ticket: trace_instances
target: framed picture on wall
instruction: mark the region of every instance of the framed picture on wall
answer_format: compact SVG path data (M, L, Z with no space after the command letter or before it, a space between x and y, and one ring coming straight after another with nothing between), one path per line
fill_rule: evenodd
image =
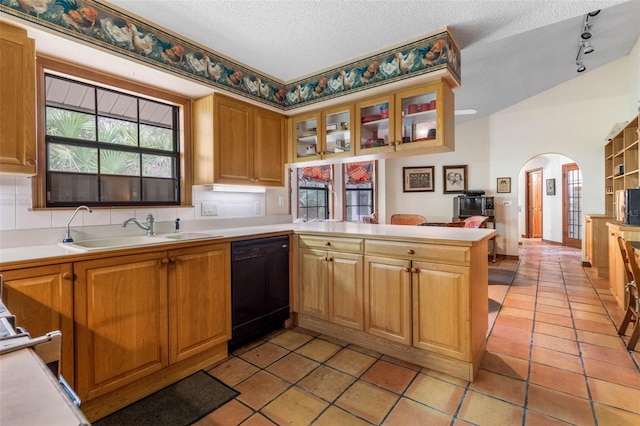
M555 179L547 179L546 182L546 195L556 195Z
M443 166L443 182L444 188L443 193L462 193L467 190L467 165L456 165L454 166Z
M497 193L510 193L511 191L511 178L509 177L500 177L502 178L497 178Z
M434 192L434 166L427 166L425 167L403 167L403 192Z

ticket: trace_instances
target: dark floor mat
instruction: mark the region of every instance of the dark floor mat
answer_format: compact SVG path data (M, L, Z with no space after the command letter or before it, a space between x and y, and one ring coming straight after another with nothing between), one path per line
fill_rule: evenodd
M489 285L493 284L497 284L510 285L514 279L516 271L512 270L495 268L489 268L488 281Z
M192 424L227 402L239 393L230 388L202 370L186 378L164 388L92 424L96 426L152 425L175 426L184 426Z

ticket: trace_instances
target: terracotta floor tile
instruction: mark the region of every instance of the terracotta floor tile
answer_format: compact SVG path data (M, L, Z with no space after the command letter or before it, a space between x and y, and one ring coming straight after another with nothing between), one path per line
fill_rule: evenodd
M581 303L577 302L571 302L570 305L572 310L584 311L594 313L606 315L606 311L602 306L601 304L597 305Z
M356 417L346 411L332 405L312 424L315 426L335 426L339 425L360 426L370 426L370 423Z
M571 317L552 314L542 312L538 311L535 316L536 321L544 322L563 326L570 327L574 326Z
M231 358L216 366L208 371L213 376L229 386L232 387L258 371L259 369L255 366L237 357L231 357Z
M585 358L591 358L629 368L636 368L634 363L629 355L629 352L625 349L614 349L602 346L585 343L581 343L580 345L582 356Z
M509 292L504 301L511 300L530 301L535 302L535 296L531 295Z
M589 331L581 330L577 330L578 341L611 348L616 349L624 349L625 345L622 339L618 335L614 336L597 333Z
M248 351L240 355L241 358L261 368L264 368L282 357L288 353L288 351L281 347L267 342Z
M525 426L565 426L570 424L568 423L551 417L531 410L527 410L525 415L526 417Z
M295 383L301 379L314 369L320 365L319 363L295 353L290 353L269 366L266 370L279 377L291 383Z
M322 339L343 347L347 346L348 344L348 342L346 342L340 339L325 335L320 335L319 337Z
M632 412L636 414L640 414L640 404L637 403L640 401L640 390L593 378L588 378L588 384L591 391L592 399L595 401L624 410Z
M540 304L536 304L536 313L543 313L561 316L564 317L571 317L571 310L568 308L559 307L548 305Z
M379 360L368 369L360 378L363 379L388 390L399 394L403 392L418 373L415 371L386 362Z
M569 294L569 298L570 304L579 303L585 304L589 305L602 306L601 301L596 294L590 295L586 295L588 294L583 295Z
M448 374L433 370L427 369L423 369L421 372L426 375L432 377L436 378L451 384L462 387L466 387L470 382L460 378L452 376Z
M504 307L500 310L500 315L506 315L516 317L531 319L533 319L533 314L534 314L532 310L525 310L516 308Z
M470 385L469 388L477 392L482 393L500 399L519 405L523 405L524 403L526 388L526 381L514 379L513 378L491 372L486 370L480 369L474 380Z
M481 363L481 368L497 373L518 379L527 380L529 365L528 361L506 355L496 354L487 351Z
M376 351L356 345L352 344L350 344L345 347L347 348L360 353L363 354L370 356L374 358L379 358L383 355L382 354Z
M288 330L268 340L272 343L276 344L289 350L294 350L298 348L313 339L313 337L307 334L306 334Z
M455 413L464 393L464 388L452 384L424 374L419 374L403 395L444 412L451 414Z
M495 324L491 332L491 336L499 337L508 340L529 345L531 343L532 333L530 330L514 327L508 326L501 324Z
M510 299L505 299L501 306L505 307L516 308L520 309L529 310L533 310L535 306L535 302L533 301L526 301Z
M522 330L527 330L531 331L533 326L533 320L529 319L516 317L503 315L499 315L495 323L494 327L498 325L511 327L516 328Z
M535 346L532 348L531 361L537 363L547 365L577 373L583 374L583 368L580 357L557 351L541 347Z
M257 410L275 398L287 388L289 384L283 380L265 371L260 371L233 388L241 393L235 398Z
M352 375L358 377L377 360L370 356L357 352L353 350L344 348L325 363L327 365Z
M499 425L506 425L521 424L524 412L523 408L503 401L495 398L472 391L468 391L465 397L459 412L457 416L474 424Z
M635 368L628 368L595 359L585 357L583 360L587 376L592 377L619 384L628 386L636 389L640 389L640 372Z
M568 300L566 295L561 293L552 292L540 291L540 289L536 295L540 298L547 298L560 300L564 301Z
M233 399L212 412L208 415L195 423L194 426L233 426L238 425L253 414L253 410L249 408L245 405Z
M402 360L387 355L383 355L381 359L390 363L418 372L422 367L418 365Z
M296 387L292 387L283 393L274 400L267 404L260 412L277 424L309 425L328 405L328 403Z
M610 323L608 324L586 320L578 319L574 319L574 322L577 329L586 330L609 335L617 336L617 329L614 325Z
M272 422L260 413L256 413L248 419L244 422L243 421L242 426L272 426L276 424Z
M595 414L599 425L636 425L640 424L640 415L605 405L596 403L594 404Z
M356 380L354 377L329 367L324 366L320 366L299 382L297 385L302 388L327 401L332 402L349 386Z
M528 392L527 407L534 410L571 423L581 425L593 425L594 421L589 401L569 394L540 386L530 383Z
M537 305L544 305L557 307L564 308L569 308L569 304L568 301L564 300L555 299L542 297L538 297L537 300Z
M318 362L324 362L340 350L341 346L335 344L321 339L315 339L302 346L295 350L295 352L302 355L312 359Z
M529 382L564 392L583 398L588 398L589 396L586 384L586 380L584 375L541 364L532 363L531 366Z
M579 355L578 346L576 341L538 333L534 333L533 340L533 345L542 347L566 353L573 355Z
M612 323L608 316L601 314L586 311L574 310L573 312L573 316L575 319L579 319L592 321L599 322L606 324Z
M565 295L566 291L564 285L562 284L540 283L537 290L541 291L550 292L554 292L561 295Z
M406 398L401 398L388 416L384 422L385 426L432 425L438 425L447 426L451 424L452 417L421 404Z
M486 350L493 353L507 355L525 360L529 360L530 356L530 345L516 342L502 338L497 336L491 335L488 340Z
M570 327L566 327L548 323L542 322L536 322L534 330L537 333L545 334L562 338L566 339L575 340L576 338L576 333L574 328Z
M399 398L398 395L363 381L357 381L336 400L335 404L353 414L375 424L380 424L390 410Z

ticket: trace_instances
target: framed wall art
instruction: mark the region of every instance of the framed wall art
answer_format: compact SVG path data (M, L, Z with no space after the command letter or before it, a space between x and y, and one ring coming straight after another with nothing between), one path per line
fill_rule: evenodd
M462 193L467 190L467 165L457 165L453 166L443 166L443 182L444 188L443 193Z
M497 178L497 193L510 193L511 191L511 178L509 177L500 177L502 178Z
M556 195L556 192L555 179L547 179L546 182L546 195Z
M434 192L434 166L427 166L425 167L403 167L403 192Z

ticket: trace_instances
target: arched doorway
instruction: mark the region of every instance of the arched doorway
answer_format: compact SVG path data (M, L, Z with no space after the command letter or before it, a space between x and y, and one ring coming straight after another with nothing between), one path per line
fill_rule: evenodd
M527 161L521 168L518 179L519 191L519 198L518 205L523 207L518 211L518 227L520 238L540 238L541 240L581 248L583 227L582 196L582 177L581 172L575 161L570 158L560 154L549 153L536 156Z

